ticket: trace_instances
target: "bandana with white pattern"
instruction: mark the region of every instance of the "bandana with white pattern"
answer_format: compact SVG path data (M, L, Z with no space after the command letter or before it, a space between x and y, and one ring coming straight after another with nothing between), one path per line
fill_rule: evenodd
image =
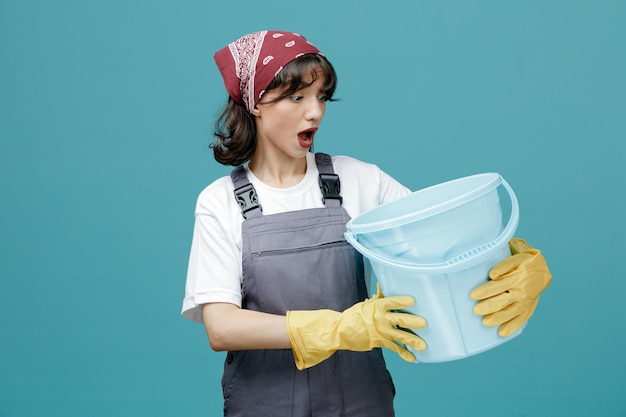
M213 56L223 78L225 86L229 94L237 103L242 104L251 112L273 79L289 62L302 55L311 53L320 54L319 50L302 36L296 33L281 31L261 31L246 35L224 47Z

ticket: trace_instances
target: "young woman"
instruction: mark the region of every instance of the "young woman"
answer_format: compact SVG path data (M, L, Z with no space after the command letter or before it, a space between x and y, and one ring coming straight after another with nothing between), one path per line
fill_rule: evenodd
M385 298L379 291L369 299L361 256L342 238L348 220L366 210L411 192L377 167L349 157L310 153L328 102L332 99L338 77L329 61L301 35L282 31L263 31L246 35L214 54L230 98L216 124L216 141L212 146L217 162L236 167L228 177L219 178L199 195L182 315L204 324L212 349L227 352L222 380L225 416L392 416L394 387L379 347L391 349L410 362L415 358L405 345L422 351L427 345L417 334L402 329L421 329L427 324L422 317L396 311L413 304L413 299L407 296ZM521 240L510 242L514 255L493 269L490 282L476 289L471 296L480 301L475 309L487 325L500 325L500 334L513 334L531 315L542 291L552 279L541 254Z

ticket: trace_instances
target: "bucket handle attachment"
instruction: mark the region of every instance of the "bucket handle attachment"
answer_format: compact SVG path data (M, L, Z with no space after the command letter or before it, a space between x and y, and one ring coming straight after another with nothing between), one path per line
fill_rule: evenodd
M511 214L508 223L498 237L490 242L481 245L471 249L447 261L439 263L423 264L407 264L374 252L362 245L356 238L352 232L346 231L344 235L347 241L360 253L370 259L373 259L405 268L420 271L430 271L447 270L447 271L470 267L482 255L489 252L507 242L512 238L519 223L519 204L514 192L508 183L500 176L501 183L508 193L511 203Z

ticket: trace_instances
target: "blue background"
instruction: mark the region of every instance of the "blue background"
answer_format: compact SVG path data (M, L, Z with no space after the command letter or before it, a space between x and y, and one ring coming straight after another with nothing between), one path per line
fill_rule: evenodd
M221 415L220 376L224 354L211 352L202 326L180 318L195 199L204 186L230 170L215 163L209 150L213 118L227 97L211 54L243 34L268 28L302 32L330 58L339 73L338 103L331 103L316 142L316 151L346 154L374 163L414 190L458 177L487 171L499 171L515 190L522 206L518 235L543 250L555 277L524 334L501 347L471 358L443 364L407 364L390 353L386 354L398 390L396 405L398 416L625 416L626 331L624 307L626 288L622 261L626 223L624 145L626 126L626 1L390 1L368 5L360 1L165 1L1 1L0 15L0 417L63 416L142 416Z

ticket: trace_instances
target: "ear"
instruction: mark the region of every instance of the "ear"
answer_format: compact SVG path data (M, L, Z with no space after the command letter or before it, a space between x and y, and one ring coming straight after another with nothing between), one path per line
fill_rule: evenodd
M255 106L252 111L251 114L257 117L260 117L261 112L260 111L256 106Z

